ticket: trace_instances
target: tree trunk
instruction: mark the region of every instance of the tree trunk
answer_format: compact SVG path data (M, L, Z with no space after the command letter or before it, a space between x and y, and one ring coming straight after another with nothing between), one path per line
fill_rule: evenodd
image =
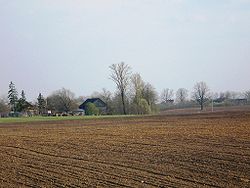
M125 116L126 115L126 111L125 102L124 92L122 90L121 95L123 108L123 112Z
M203 104L204 102L202 97L200 103L201 107L201 111L203 111Z

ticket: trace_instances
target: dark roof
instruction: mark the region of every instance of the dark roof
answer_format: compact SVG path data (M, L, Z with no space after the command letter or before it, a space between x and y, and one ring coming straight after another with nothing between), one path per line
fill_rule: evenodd
M104 102L99 98L90 98L88 99L82 103L79 107L79 108L84 110L85 108L87 103L94 103L99 102L100 105L101 103L101 106L96 106L99 107L106 107L107 106L105 102Z
M103 101L99 98L91 98L87 99L84 103L86 103L86 104L90 102L91 103L93 103L97 101L98 100Z

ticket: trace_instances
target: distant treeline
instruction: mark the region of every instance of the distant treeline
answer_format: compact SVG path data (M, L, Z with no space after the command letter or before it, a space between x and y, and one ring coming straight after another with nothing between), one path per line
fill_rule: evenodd
M55 112L68 114L78 109L79 105L83 103L88 98L99 98L105 102L107 106L107 114L147 114L156 113L160 110L163 110L177 108L185 108L199 106L202 111L205 105L225 106L249 104L250 98L250 90L241 93L237 92L229 91L219 93L211 92L206 83L202 81L195 83L192 92L184 88L180 88L175 92L171 89L166 87L160 94L157 93L153 85L147 82L145 82L139 73L133 73L131 67L122 62L118 64L113 64L109 67L110 71L110 79L117 85L117 90L113 93L105 89L99 92L94 92L91 96L87 97L82 96L76 97L74 93L68 89L63 88L55 91L46 97L39 93L36 102L31 103L26 100L25 90L21 90L20 97L14 83L11 81L9 85L8 96L0 98L0 112L1 116L7 116L10 114L22 113L26 114L45 115L52 111Z

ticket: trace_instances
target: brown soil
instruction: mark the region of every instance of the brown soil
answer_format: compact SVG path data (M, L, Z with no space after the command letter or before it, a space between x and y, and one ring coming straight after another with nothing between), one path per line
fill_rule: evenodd
M250 187L250 112L223 112L217 113L190 115L168 115L140 117L100 119L93 120L25 123L7 124L0 124L0 187L7 187L135 187Z
M169 109L161 112L162 115L172 115L176 114L180 115L185 114L189 114L206 113L211 113L212 111L212 107L205 107L203 111L200 111L200 108L196 107L198 108L185 108L177 109L179 108L173 109ZM243 106L233 106L215 107L213 108L213 112L245 112L249 111L250 113L250 105L245 105Z

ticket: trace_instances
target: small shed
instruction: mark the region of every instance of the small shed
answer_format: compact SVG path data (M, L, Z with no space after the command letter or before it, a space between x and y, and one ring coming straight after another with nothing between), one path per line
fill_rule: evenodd
M90 98L88 99L82 103L79 107L79 109L81 109L85 111L86 109L86 105L89 103L93 103L99 110L101 115L102 114L107 114L107 104L99 98Z

